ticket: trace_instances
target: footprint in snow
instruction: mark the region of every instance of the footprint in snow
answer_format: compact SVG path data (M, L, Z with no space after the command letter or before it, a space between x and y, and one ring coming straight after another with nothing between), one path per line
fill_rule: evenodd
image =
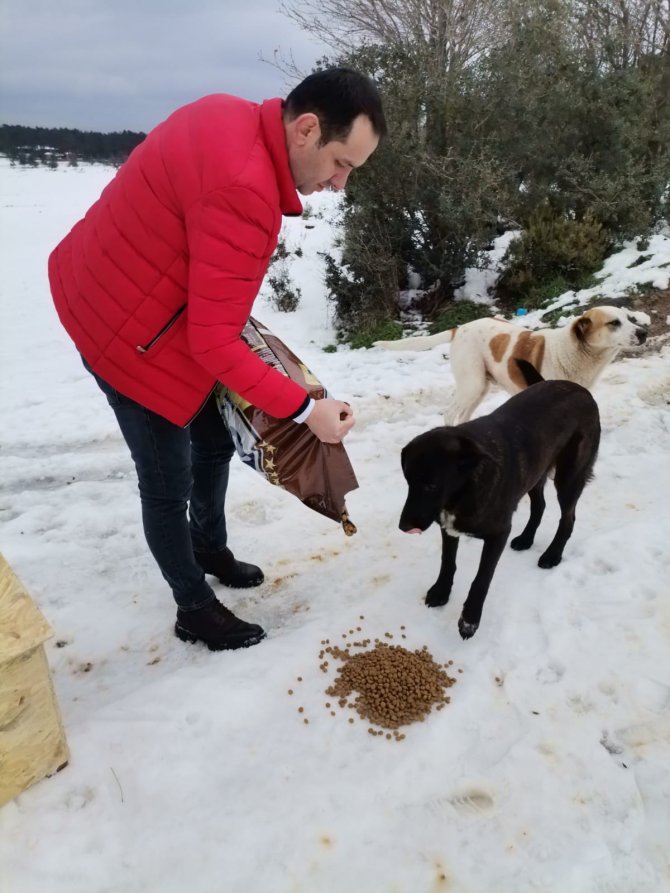
M448 797L448 802L459 812L466 814L479 816L487 814L493 811L495 807L495 799L491 794L480 788L464 788Z

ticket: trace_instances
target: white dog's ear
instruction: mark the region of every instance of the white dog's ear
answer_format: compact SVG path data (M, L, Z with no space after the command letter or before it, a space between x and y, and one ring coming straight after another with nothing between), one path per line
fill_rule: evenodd
M583 342L587 341L593 324L592 320L585 314L576 319L573 324L573 331L578 341Z

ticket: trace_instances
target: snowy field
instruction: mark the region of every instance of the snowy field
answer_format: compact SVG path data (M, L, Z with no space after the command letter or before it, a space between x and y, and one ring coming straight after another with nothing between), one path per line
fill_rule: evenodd
M286 223L287 246L304 250L290 267L303 299L295 314L279 314L260 298L254 314L288 343L337 397L352 402L358 423L345 442L361 486L347 500L358 533L352 537L234 460L228 503L230 545L240 557L262 564L267 582L255 591L216 591L236 613L267 628L268 639L245 652L217 653L175 639L173 599L144 545L133 469L109 408L56 320L46 281L46 256L114 174L109 168L12 169L1 161L0 304L2 444L1 550L33 594L55 633L46 646L72 755L69 766L0 809L0 890L18 893L438 893L664 893L670 881L670 352L638 356L613 363L595 389L604 433L595 477L579 503L576 529L559 568L539 570L537 559L553 535L558 515L552 487L545 519L530 553L504 552L475 638L462 642L456 623L482 548L476 540L463 540L451 603L442 609L427 609L422 598L437 574L440 546L437 526L421 537L404 536L397 527L405 492L398 454L409 438L438 424L451 373L442 348L414 355L371 350L323 352L335 340L317 252L332 245L331 195L307 200L315 214ZM363 722L347 723L348 710L331 717L323 691L333 679L318 671L320 640L339 637L358 625L372 638L405 628L407 648L427 646L437 661L453 660L456 680L448 707L407 728L402 742L369 736ZM667 287L670 238L659 234L644 269L629 267L637 252L609 260L601 292L623 295L623 271ZM521 530L529 509L523 500L513 530ZM496 392L479 409L488 412L505 398Z

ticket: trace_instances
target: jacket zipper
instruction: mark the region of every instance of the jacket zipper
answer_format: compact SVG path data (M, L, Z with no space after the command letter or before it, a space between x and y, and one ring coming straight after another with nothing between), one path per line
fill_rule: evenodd
M136 350L141 353L146 353L177 321L186 308L186 304L181 307L158 333L145 345L137 345ZM216 388L216 383L211 389L199 407L190 419L183 425L183 429L189 426L200 413Z
M176 322L185 310L187 305L185 304L181 307L180 307L170 320L165 325L145 346L137 345L136 350L141 353L146 353Z
M204 407L214 392L216 385L216 383L208 393L201 405L186 423L181 427L186 428L191 424L204 408Z

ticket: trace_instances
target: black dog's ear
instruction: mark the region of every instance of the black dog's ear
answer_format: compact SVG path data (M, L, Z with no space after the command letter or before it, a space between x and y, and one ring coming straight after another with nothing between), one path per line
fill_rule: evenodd
M445 448L452 461L456 462L459 468L463 471L469 471L484 461L494 461L494 457L474 439L460 432L457 434L453 434L445 444Z
M530 385L544 381L544 379L534 365L524 359L519 358L515 358L515 362L521 373L525 381L526 385L530 386Z

